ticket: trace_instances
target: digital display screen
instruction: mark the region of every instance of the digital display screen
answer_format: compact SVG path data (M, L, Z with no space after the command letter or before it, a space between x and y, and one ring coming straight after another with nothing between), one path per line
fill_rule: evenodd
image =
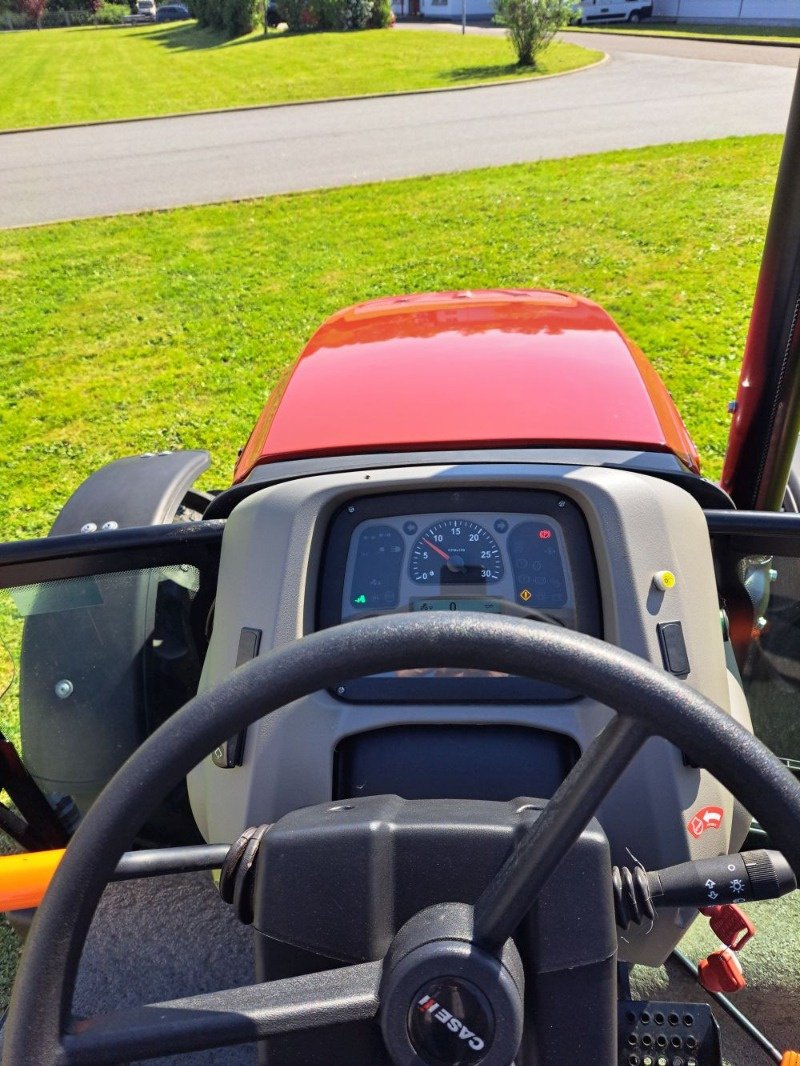
M411 598L409 604L410 611L474 611L488 613L502 613L502 605L499 601L474 598L465 598L451 599L447 597L433 598Z

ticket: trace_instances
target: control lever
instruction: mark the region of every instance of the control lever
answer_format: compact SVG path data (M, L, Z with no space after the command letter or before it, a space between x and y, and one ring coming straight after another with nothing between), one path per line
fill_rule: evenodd
M698 909L777 898L797 889L796 877L783 855L778 851L763 849L683 863L657 871L646 871L641 867L616 867L612 870L617 924L623 928L655 918L655 909L659 907L694 907Z

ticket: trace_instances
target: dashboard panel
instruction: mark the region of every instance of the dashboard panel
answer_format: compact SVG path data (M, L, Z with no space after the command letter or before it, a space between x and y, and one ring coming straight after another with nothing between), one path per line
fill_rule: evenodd
M229 674L241 660L242 637L260 633L260 655L283 647L325 626L375 613L409 610L411 598L453 601L476 599L508 611L531 608L518 599L512 522L547 524L557 543L567 599L545 604L539 609L587 633L600 635L620 648L664 670L659 625L681 623L690 665L687 682L748 727L750 718L740 685L727 666L706 518L694 498L678 486L637 471L607 466L489 461L453 462L437 462L322 472L315 470L262 487L232 509L224 534L211 639L203 667L202 692ZM503 677L437 675L340 679L266 715L246 731L239 763L223 768L209 756L189 774L191 806L204 838L213 841L233 840L245 826L272 822L301 807L375 793L450 796L546 796L608 722L612 712L588 696L577 697ZM648 868L656 869L739 846L749 822L711 775L685 765L679 751L657 737L647 742L597 811L617 864L627 863L631 852ZM695 912L681 913L655 927L629 930L621 958L660 965ZM426 558L411 559L423 536L451 556L458 554L448 538L464 537L464 530L489 557L442 561L424 583L419 579ZM382 543L402 550L374 555L402 555L395 577L373 588L393 602L356 604L364 578L384 581L387 570L369 557ZM708 804L724 810L723 827L696 840L685 828L696 811ZM360 536L371 527L388 526L394 533L360 544ZM672 587L662 591L653 579L666 569L677 577ZM498 547L499 566L491 544L467 522L483 527ZM446 525L427 536L437 523L461 520L461 534ZM416 533L403 533L404 522L415 522ZM499 532L493 523L505 519L510 528Z
M403 611L472 611L516 615L563 626L600 636L601 622L595 563L585 519L574 503L554 492L434 491L354 498L338 510L330 525L321 567L318 625L320 629L358 618ZM570 699L568 690L505 675L442 668L434 671L412 670L344 683L336 689L346 699L394 702L480 700L488 701Z

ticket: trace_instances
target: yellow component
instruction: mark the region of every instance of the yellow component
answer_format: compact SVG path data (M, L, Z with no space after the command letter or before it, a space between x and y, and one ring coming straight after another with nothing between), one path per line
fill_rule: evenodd
M800 1053L793 1051L785 1051L781 1062L781 1066L800 1066Z
M532 594L528 589L524 589L519 593L520 599L526 602L531 598Z
M668 570L662 570L655 573L653 577L653 582L658 589L662 591L666 591L675 587L677 578L674 573Z
M64 853L63 849L23 853L0 856L0 911L10 911L39 906L42 900L52 877Z

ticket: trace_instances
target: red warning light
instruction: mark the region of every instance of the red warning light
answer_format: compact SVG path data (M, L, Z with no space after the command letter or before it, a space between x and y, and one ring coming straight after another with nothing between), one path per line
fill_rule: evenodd
M538 534L540 539L546 540L551 538L552 534L549 529L541 529Z

